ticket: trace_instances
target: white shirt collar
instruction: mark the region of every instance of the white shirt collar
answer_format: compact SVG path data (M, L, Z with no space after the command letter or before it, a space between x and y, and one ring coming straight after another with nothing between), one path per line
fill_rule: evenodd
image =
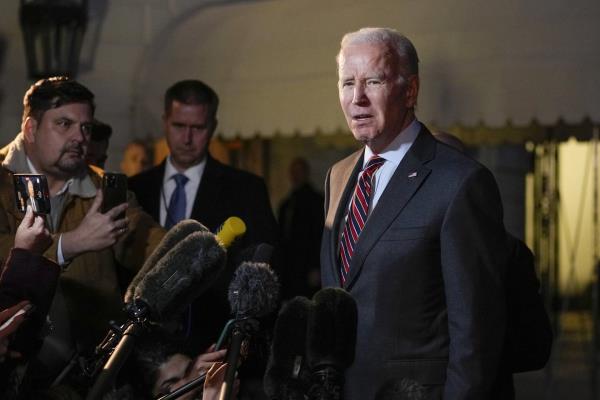
M397 166L403 158L421 130L421 123L415 118L404 130L400 132L388 146L381 152L378 155L387 161L391 162ZM374 153L368 146L365 146L365 152L363 160L363 168Z
M197 185L199 183L204 170L205 169L207 156L205 156L203 160L199 163L185 170L183 173L189 180L192 184L193 183ZM174 175L179 173L172 163L170 154L166 160L165 171L163 179L163 185L171 179Z

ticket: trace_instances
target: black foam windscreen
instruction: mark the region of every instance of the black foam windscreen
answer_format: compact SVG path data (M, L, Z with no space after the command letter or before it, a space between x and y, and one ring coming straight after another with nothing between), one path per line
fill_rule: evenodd
M340 288L323 288L313 296L314 308L308 319L307 342L307 356L310 367L314 371L324 367L331 367L341 372L354 362L356 339L357 313L356 302L349 293Z
M237 318L253 317L256 318L262 317L267 315L276 309L279 299L279 292L280 286L276 276L267 263L243 262L236 270L228 291L228 298L232 314Z
M247 247L241 251L239 257L240 261L249 261L253 262L266 263L270 265L274 249L272 245L265 243L260 243Z
M135 291L141 280L147 275L150 270L154 268L160 259L170 250L189 235L195 232L208 232L208 229L204 225L194 220L188 219L181 221L175 225L167 232L158 245L146 260L141 268L131 281L126 291L124 299L125 303L130 303L135 297Z
M276 320L270 354L263 382L265 392L270 399L303 400L311 385L311 374L306 361L306 340L308 319L313 305L312 301L304 297L297 296L284 304Z
M226 260L226 253L224 249L219 243L215 235L209 232L193 232L165 254L151 270L142 278L137 287L134 301L144 303L150 310L153 317L158 321L166 321L176 316L215 281L219 274L224 268Z

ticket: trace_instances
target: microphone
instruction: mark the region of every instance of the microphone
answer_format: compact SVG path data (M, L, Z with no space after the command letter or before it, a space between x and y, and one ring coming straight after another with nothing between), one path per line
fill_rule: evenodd
M255 262L243 262L237 269L230 284L228 292L228 299L232 313L237 319L250 318L259 318L267 315L276 309L279 298L279 283L277 277L268 264Z
M153 321L164 321L169 317L177 315L189 304L214 282L225 265L226 253L216 236L209 232L194 232L180 242L163 256L156 264L140 281L136 288L133 302L135 306L147 308Z
M226 219L224 223L217 229L216 235L218 239L223 247L227 248L239 237L246 233L246 226L242 219L238 217L233 216Z
M263 381L264 390L270 400L304 400L311 386L311 374L306 361L306 340L308 319L313 307L313 302L305 297L298 296L290 300L283 306L275 323L271 352Z
M228 400L232 398L235 375L239 359L241 346L244 341L258 331L259 325L257 318L264 317L276 309L279 298L279 283L275 274L266 263L243 262L235 272L228 291L228 298L232 314L235 316L231 336L231 340L226 357L227 367L225 374L225 379L222 385L219 400Z
M194 221L187 220L176 225L165 237L137 276L137 282L131 284L127 291L131 293L126 307L131 319L119 330L120 337L117 341L115 334L107 336L106 343L99 348L110 347L113 343L117 343L110 357L104 366L86 399L91 400L101 399L128 357L135 343L136 338L144 333L145 327L149 320L156 322L165 322L172 316L177 315L216 280L219 274L224 268L226 260L225 246L231 244L235 238L245 230L245 224L237 217L233 222L226 221L218 235L212 234L200 224Z
M357 315L357 307L355 301L349 293L340 288L324 288L313 296L314 305L313 310L308 319L307 340L307 358L313 377L313 384L309 391L308 396L310 400L341 400L344 378L344 370L352 364L355 354Z
M135 288L135 297L128 307L131 320L126 323L116 346L87 396L87 400L99 400L110 386L131 352L137 337L143 334L148 319L157 322L165 322L169 316L176 315L213 282L224 267L226 258L224 249L213 233L202 231L197 231L190 234L162 256L155 266L143 277Z
M189 219L181 221L175 225L167 232L158 245L144 263L141 269L139 270L130 283L126 291L124 298L124 303L129 303L135 298L135 290L142 279L157 263L164 255L178 243L184 239L190 234L195 232L202 231L208 232L208 230L205 226L194 220Z
M243 260L260 263L269 263L274 249L272 245L265 243L259 243L261 244L249 246L242 251L240 257ZM229 335L232 327L235 321L235 314L233 319L228 320L221 332L216 344L215 350L220 350L224 342ZM231 301L230 303L230 310L231 308Z

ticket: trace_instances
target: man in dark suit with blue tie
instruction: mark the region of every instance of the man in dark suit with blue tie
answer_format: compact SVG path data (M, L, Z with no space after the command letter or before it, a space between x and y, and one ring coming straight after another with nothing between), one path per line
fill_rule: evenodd
M214 232L229 216L238 216L246 223L247 231L243 238L230 249L227 269L215 284L193 304L191 324L186 329L195 350L202 351L217 339L221 330L229 315L229 305L227 299L227 289L234 269L239 261L236 256L247 246L261 243L276 244L277 225L271 208L266 186L262 178L247 172L230 167L214 159L207 150L217 125L218 96L212 88L199 80L184 80L174 84L165 92L163 123L170 154L161 164L129 179L129 187L135 194L141 206L163 226L169 228L182 219L189 218L197 220Z
M346 400L375 399L390 386L407 388L425 399L495 399L495 384L505 336L506 306L505 291L506 241L500 196L493 176L486 168L459 152L435 140L425 126L415 118L415 109L419 88L418 57L412 42L392 29L367 28L344 36L338 57L339 95L341 106L354 137L366 146L335 165L328 172L325 188L326 213L321 256L323 286L342 286L355 298L358 306L358 324L355 362L347 371L344 395ZM411 398L411 393L397 393L397 398Z

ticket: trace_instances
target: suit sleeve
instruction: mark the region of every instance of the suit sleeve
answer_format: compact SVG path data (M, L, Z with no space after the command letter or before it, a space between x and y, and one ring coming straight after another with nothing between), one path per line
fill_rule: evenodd
M506 315L505 282L507 262L506 235L502 220L502 207L497 185L491 173L482 167L467 176L460 185L448 208L443 222L440 239L442 270L445 288L448 317L448 326L450 339L448 363L444 399L477 399L492 398L492 386L497 375L505 337Z
M330 236L332 233L332 227L325 224L323 230L321 245L321 286L326 287L335 286L335 282L330 272L335 269L329 265L330 256L329 258L329 246ZM330 168L327 173L324 188L324 217L326 221L329 212L330 194L330 182L332 169Z

